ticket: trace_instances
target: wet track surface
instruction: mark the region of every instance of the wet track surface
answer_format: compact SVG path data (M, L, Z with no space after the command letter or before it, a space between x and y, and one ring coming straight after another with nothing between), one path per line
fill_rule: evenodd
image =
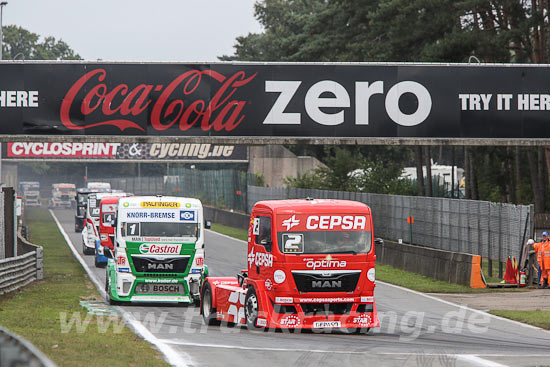
M375 298L382 327L365 334L271 331L265 332L249 331L245 327L205 326L197 308L192 306L140 305L119 306L129 313L175 354L182 365L213 366L240 366L244 365L279 366L317 366L321 365L356 366L362 365L397 366L531 366L550 364L550 332L545 331L495 317L397 287L379 282L376 287ZM207 230L206 235L206 262L212 276L233 276L246 266L246 243ZM55 215L81 257L88 266L99 284L105 284L105 270L94 267L94 257L82 254L81 235L74 232L74 211L64 210L54 210Z

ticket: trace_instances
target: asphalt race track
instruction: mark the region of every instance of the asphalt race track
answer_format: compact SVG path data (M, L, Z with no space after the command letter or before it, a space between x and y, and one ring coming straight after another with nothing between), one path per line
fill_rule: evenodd
M180 366L192 365L203 366L319 366L428 366L527 366L550 365L550 332L493 316L398 287L378 282L375 297L382 327L367 334L358 334L274 331L252 332L243 327L205 326L197 308L192 306L134 305L118 307L135 330L158 347L172 364ZM206 261L212 276L232 276L246 266L246 243L207 230L206 235ZM78 253L90 270L96 284L104 290L106 270L95 268L93 256L83 256L80 233L74 233L74 211L54 210L55 215Z

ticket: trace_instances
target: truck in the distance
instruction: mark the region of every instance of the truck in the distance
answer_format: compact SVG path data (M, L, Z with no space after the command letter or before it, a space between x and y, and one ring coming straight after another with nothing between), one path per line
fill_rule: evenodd
M34 181L22 181L19 185L20 189L20 193L23 198L23 204L26 206L41 206L40 191L40 182Z
M75 184L67 183L57 183L53 184L52 183L51 198L49 203L49 207L53 208L62 207L70 209L75 201L76 192L76 188Z
M209 272L204 263L204 229L210 226L204 221L202 203L196 199L158 195L160 196L139 196L119 198L115 221L115 239L114 254L108 261L106 269L106 297L110 304L125 302L164 302L195 303L199 301L200 281L203 275ZM105 247L106 253L111 252Z
M255 204L252 211L248 235L248 268L236 277L205 277L201 292L201 313L206 324L218 324L222 321L246 325L250 328L293 328L366 331L379 325L374 297L375 277L375 251L371 210L366 204L344 200L324 200L305 199L261 201Z

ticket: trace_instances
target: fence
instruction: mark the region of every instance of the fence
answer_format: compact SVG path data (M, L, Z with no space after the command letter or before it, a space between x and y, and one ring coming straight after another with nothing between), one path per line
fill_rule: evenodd
M247 182L247 172L230 169L208 170L202 170L187 168L172 168L169 176L116 178L90 178L89 181L110 182L112 188L121 190L139 195L157 195L159 194L199 198L203 203L219 208L231 208L242 212L246 211L247 202L246 198Z
M0 326L0 366L14 366L37 367L54 367L57 366L35 347L30 343L24 339L8 331Z
M21 255L0 260L0 295L11 292L28 284L36 280L41 280L43 277L43 248L30 243L20 236L18 236L18 251Z
M532 231L533 206L527 206L479 201L424 197L418 197L320 190L285 188L271 188L248 186L248 213L256 202L261 200L303 198L307 197L356 200L368 204L373 212L375 235L394 241L401 239L410 243L444 250L474 254L496 261L505 262L509 255L515 256L519 259L524 240L531 237ZM408 224L406 219L410 216L414 217L414 224Z

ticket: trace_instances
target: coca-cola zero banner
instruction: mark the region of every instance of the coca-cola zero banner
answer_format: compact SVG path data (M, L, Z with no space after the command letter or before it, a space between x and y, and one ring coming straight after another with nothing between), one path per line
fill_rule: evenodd
M495 66L384 64L243 64L43 63L20 63L2 62L0 66L0 135L98 135L141 136L314 137L467 138L550 138L550 92L550 66Z
M47 160L120 160L179 161L198 162L202 161L247 162L247 146L220 145L205 143L91 143L65 142L61 143L55 142L11 142L2 144L2 159L9 160L30 160L34 159Z

